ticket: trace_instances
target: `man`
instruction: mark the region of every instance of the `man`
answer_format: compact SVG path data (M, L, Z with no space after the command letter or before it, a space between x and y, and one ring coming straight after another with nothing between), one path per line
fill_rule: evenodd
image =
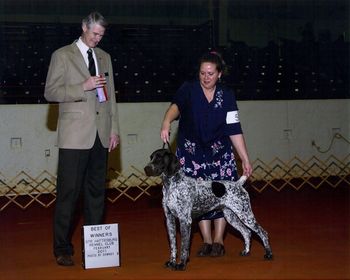
M59 158L58 162L57 185L57 195L54 219L54 254L58 265L68 266L75 265L72 258L74 251L71 241L74 214L79 195L83 193L84 203L84 224L88 225L102 223L104 211L105 187L108 151L115 149L119 142L116 102L111 59L109 54L96 47L104 35L107 23L103 16L97 12L93 12L82 20L82 33L80 38L74 42L55 51L52 55L47 77L44 96L49 102L59 102L58 135ZM102 89L106 90L101 99L97 92Z

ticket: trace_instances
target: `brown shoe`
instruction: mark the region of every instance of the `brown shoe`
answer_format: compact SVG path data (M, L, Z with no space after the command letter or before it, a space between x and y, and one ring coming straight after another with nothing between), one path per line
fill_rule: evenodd
M205 257L210 255L212 248L212 244L204 243L203 244L198 251L197 254L198 257Z
M58 265L65 266L73 266L74 264L74 263L71 256L69 255L60 255L56 257L56 261Z
M212 257L220 257L225 255L225 250L224 245L223 245L219 243L213 243L212 248L210 255Z

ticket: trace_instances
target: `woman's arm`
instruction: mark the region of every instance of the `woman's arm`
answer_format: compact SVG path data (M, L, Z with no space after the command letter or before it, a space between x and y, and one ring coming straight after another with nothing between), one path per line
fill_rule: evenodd
M170 134L171 122L178 118L180 114L180 112L177 105L173 103L168 109L165 114L162 124L161 129L160 136L164 143L166 143L170 141Z
M252 168L251 163L250 163L248 154L245 141L243 134L238 134L236 135L231 135L230 138L232 143L240 158L242 162L242 166L243 174L244 175L248 177L252 174Z

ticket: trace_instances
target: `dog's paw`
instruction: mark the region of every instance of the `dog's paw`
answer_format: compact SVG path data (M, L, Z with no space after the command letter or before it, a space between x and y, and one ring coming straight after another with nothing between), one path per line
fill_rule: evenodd
M184 263L178 263L178 265L177 263L174 269L174 270L178 271L182 271L186 270L186 264Z
M271 251L267 251L264 256L264 259L267 260L273 260L273 255Z
M166 268L175 269L177 265L176 263L171 261L167 261L166 263L165 261L164 267Z
M240 256L249 256L250 254L250 252L245 250L244 250L240 252Z

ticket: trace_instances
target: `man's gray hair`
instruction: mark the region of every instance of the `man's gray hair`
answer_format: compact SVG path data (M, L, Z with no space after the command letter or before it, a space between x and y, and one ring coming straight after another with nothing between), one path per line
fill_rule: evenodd
M97 24L105 28L109 25L108 24L105 18L98 12L92 12L86 17L82 20L82 24L87 26L88 29L90 29L92 25Z

